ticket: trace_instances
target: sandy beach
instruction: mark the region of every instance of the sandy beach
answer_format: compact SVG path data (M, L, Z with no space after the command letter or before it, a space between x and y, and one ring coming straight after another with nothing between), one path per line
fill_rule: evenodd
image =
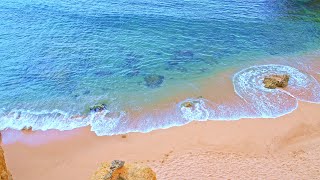
M320 131L319 104L300 103L297 110L290 114L276 119L244 119L237 121L217 121L193 122L184 126L154 131L147 133L130 133L125 136L97 137L89 128L85 128L61 132L53 131L26 133L15 131L3 131L3 142L7 141L9 136L16 134L17 142L2 144L4 149L8 167L16 180L71 179L89 179L102 162L106 162L118 159L133 163L142 163L151 167L156 173L158 179L280 179L319 179L320 175L320 150Z

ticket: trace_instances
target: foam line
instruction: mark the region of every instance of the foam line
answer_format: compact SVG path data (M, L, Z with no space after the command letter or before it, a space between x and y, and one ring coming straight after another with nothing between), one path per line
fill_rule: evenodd
M242 98L242 101L236 103L232 102L226 102L222 104L218 104L203 98L189 98L179 103L166 112L159 112L160 110L142 115L139 119L132 119L129 112L111 112L107 110L96 113L91 113L87 116L75 116L61 110L45 111L33 111L21 109L14 109L10 110L0 109L0 130L8 128L19 130L25 127L31 126L33 130L44 130L55 129L63 131L91 125L91 130L95 132L98 136L122 134L130 132L148 132L157 129L165 129L170 127L183 125L195 120L201 121L210 120L237 120L243 118L275 118L293 112L298 106L298 101L304 101L314 103L320 103L320 84L315 78L292 67L280 65L263 65L261 66L254 66L240 71L233 76L233 80L234 90L237 95ZM289 86L284 89L268 89L264 87L263 81L264 77L273 74L286 74L290 75ZM182 105L187 102L192 102L193 106L188 108Z

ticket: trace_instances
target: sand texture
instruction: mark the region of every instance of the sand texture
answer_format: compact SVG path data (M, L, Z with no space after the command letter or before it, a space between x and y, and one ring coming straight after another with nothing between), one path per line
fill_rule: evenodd
M110 162L116 159L124 160L126 163L149 166L156 173L157 179L163 180L174 179L259 179L320 179L320 108L319 104L299 103L299 108L291 114L275 119L245 119L237 121L217 121L193 122L184 126L154 131L145 134L141 133L130 133L125 136L98 137L87 128L61 132L53 131L26 133L8 130L3 132L3 147L6 153L7 164L15 180L39 180L68 179L86 180L90 179L103 162ZM13 135L17 138L16 142L9 142Z

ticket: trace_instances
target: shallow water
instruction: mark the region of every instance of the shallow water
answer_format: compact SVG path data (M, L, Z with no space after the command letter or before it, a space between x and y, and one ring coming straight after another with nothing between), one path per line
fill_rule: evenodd
M148 0L98 1L94 0L80 1L61 0L48 2L40 0L1 0L0 5L0 113L1 129L10 128L19 129L29 125L36 129L54 129L65 130L88 125L99 135L106 135L137 131L144 132L159 128L164 128L187 123L192 120L223 119L237 119L245 117L276 117L287 113L295 109L298 100L305 100L311 102L319 102L318 82L304 72L299 72L288 67L274 68L275 72L287 72L297 76L293 84L294 88L312 88L307 95L298 96L293 93L275 93L287 107L280 110L271 108L270 104L260 104L267 99L252 99L240 101L236 105L218 104L211 100L200 99L197 110L181 110L179 103L171 102L160 113L156 102L173 96L186 86L184 90L197 92L197 80L214 75L231 68L243 68L244 64L252 66L260 63L261 59L280 57L287 63L301 63L290 57L319 49L320 25L315 19L316 13L301 13L305 8L299 4L288 1L250 0L227 0L223 1L191 0L187 1L165 0L160 2ZM249 74L239 74L233 78L249 78L235 81L235 92L240 96L249 90L239 84L254 79L255 75L249 71L243 71ZM87 118L83 116L85 109L101 101L108 101L108 112L90 114ZM145 80L151 75L158 75L161 80L149 85ZM299 84L304 76L310 84ZM265 68L258 68L256 72L264 72ZM244 105L255 100L257 104ZM259 110L250 107L258 104ZM235 108L239 108L237 113L233 113ZM272 99L269 103L274 106ZM141 111L145 114L135 113ZM256 95L263 92L257 91Z

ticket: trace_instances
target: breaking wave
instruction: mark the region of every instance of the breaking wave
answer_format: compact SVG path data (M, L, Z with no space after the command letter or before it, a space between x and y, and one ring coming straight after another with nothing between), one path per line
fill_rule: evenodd
M270 65L254 66L243 70L237 73L233 76L233 82L235 93L243 100L236 105L231 105L227 102L223 104L215 105L207 100L185 100L189 102L200 102L195 104L193 108L181 107L182 117L195 120L201 119L225 120L229 120L245 118L275 118L289 113L295 110L298 106L298 101L303 101L313 103L320 103L320 84L313 76L306 74L290 66L279 65ZM286 74L290 76L288 87L281 89L268 89L264 87L263 81L264 77L268 76L273 74Z
M298 101L304 101L314 103L320 103L320 84L314 77L289 66L279 65L262 65L260 66L254 66L240 71L233 76L234 91L241 99L238 103L226 102L218 104L204 98L189 98L177 104L168 111L152 112L139 116L139 119L132 118L130 112L113 112L106 110L99 112L93 112L86 115L71 115L66 112L58 110L37 112L35 111L16 109L8 110L4 109L0 110L0 130L10 128L19 130L25 127L32 127L33 130L47 130L51 129L64 130L70 130L81 127L88 126L99 136L108 135L121 134L131 132L148 132L156 129L160 129L183 125L195 120L201 121L210 120L235 120L243 118L275 118L289 113L295 110L298 106ZM264 77L273 74L286 74L290 75L289 86L283 89L268 89L264 87L263 81ZM190 102L193 107L186 107L182 104Z

